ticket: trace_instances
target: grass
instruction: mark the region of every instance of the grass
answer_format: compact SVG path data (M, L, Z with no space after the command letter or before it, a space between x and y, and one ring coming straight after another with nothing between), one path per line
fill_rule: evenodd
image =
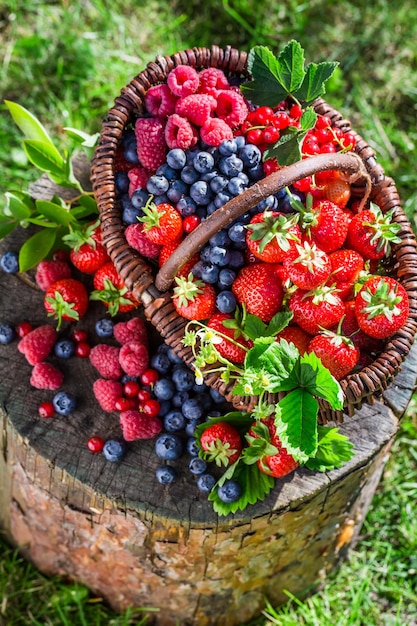
M37 174L28 167L18 132L11 123L3 99L15 100L35 113L64 148L68 140L61 128L71 126L93 133L99 129L101 120L123 86L158 54L169 54L191 46L231 45L246 49L259 42L276 50L293 37L301 42L308 61L338 60L341 66L328 88L327 99L346 116L374 149L387 173L394 178L410 220L416 226L417 172L413 164L417 140L416 118L417 100L417 6L413 0L403 0L394 4L388 0L337 0L268 0L189 0L89 1L3 0L0 9L0 194L12 187L26 186ZM361 539L345 564L331 577L325 589L302 603L294 598L277 611L272 606L256 620L256 626L268 624L322 626L325 622L341 626L412 626L417 624L416 554L417 524L411 508L417 497L417 439L416 402L414 398L406 415L392 456L363 527ZM117 615L81 586L41 575L6 543L0 542L0 626L35 625L138 625L144 623L144 612L138 611Z

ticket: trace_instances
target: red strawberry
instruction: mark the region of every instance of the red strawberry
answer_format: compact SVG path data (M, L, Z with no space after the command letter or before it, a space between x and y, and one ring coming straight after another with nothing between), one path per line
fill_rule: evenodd
M248 433L247 438L250 447L256 440L259 453L258 466L261 472L277 478L282 477L294 471L299 465L283 446L276 432L274 422L274 418L270 417L254 423ZM260 443L264 444L261 447Z
M70 260L77 269L86 274L94 274L96 270L109 260L108 254L105 248L102 244L99 220L82 229L71 229L70 233L63 238L71 249L70 254Z
M346 246L355 250L361 254L365 259L381 259L389 254L391 247L391 243L398 243L402 240L396 235L400 229L400 224L392 222L392 210L384 215L377 205L372 204L370 208L362 211L353 216L348 229L346 242Z
M345 208L350 199L351 193L350 183L343 179L338 171L334 171L332 176L327 179L324 183L321 183L316 174L316 184L321 187L319 195L320 199L327 200L335 204L341 208Z
M257 258L265 262L272 263L282 262L294 247L296 243L301 240L301 232L299 226L297 225L298 215L289 216L278 212L265 211L255 215L247 227L248 231L246 240L249 251L253 253Z
M367 280L357 295L355 305L355 311L359 326L364 332L372 337L379 338L384 338L388 337L401 328L407 320L409 313L409 309L408 294L404 288L399 282L392 278L387 276L374 276Z
M312 291L305 291L299 289L292 294L289 301L289 308L294 314L293 320L307 332L315 336L322 328L327 329L333 327L339 322L343 315L345 310L344 303L332 287L322 286Z
M240 304L245 304L246 308L248 312L261 318L264 322L268 323L277 312L281 310L283 299L283 290L280 277L276 273L274 264L260 263L255 263L241 269L232 286L232 290Z
M204 458L210 461L214 461L219 466L227 467L236 461L239 457L242 451L243 446L241 437L237 429L230 423L225 421L213 424L207 427L200 436L200 445L204 453Z
M144 233L153 244L164 245L181 238L183 230L182 223L182 219L179 213L174 207L167 203L162 203L157 205L150 203L143 208L144 216L138 219L144 224Z
M177 286L173 289L173 303L178 314L187 319L202 320L207 319L215 312L216 292L212 285L208 284L196 279L190 273L188 278L182 277L176 277Z
M336 332L328 331L323 331L314 337L310 342L308 350L309 353L314 352L324 365L337 380L340 380L350 373L357 363L360 356L359 350L350 339Z
M44 300L44 305L48 315L59 321L57 327L59 329L63 320L72 321L77 321L83 317L87 312L89 299L87 290L83 283L73 278L59 280L52 284L46 292Z
M126 343L121 347L119 355L119 361L122 368L125 373L130 376L140 377L148 367L149 361L149 356L147 346L142 343L133 340L132 342Z
M18 349L26 358L30 365L34 365L45 360L50 353L57 340L57 334L55 329L49 325L43 325L32 330L22 338L18 344Z
M135 410L129 410L120 412L120 423L123 434L123 438L127 441L132 441L152 438L159 434L162 430L162 421L157 417L149 417L143 413Z
M298 350L301 356L302 355L307 352L311 337L305 330L298 326L294 325L292 326L288 326L281 331L277 334L276 339L278 342L282 339L285 339L288 343L293 343Z
M50 285L58 280L71 277L71 269L66 261L56 260L41 260L36 269L35 280L37 284L43 291L47 291Z
M100 301L108 308L110 314L113 316L119 313L125 313L137 308L139 304L125 286L123 281L119 275L113 263L110 261L99 268L95 274L93 280L94 290L90 295L90 299Z
M170 257L174 250L178 247L182 240L177 240L163 246L160 250L160 253L158 259L158 263L161 268L164 263ZM194 266L199 260L200 257L198 253L195 253L192 257L181 266L177 274L178 276L182 276L187 277L190 272Z
M105 344L98 344L91 349L89 356L90 361L93 366L99 372L100 376L107 379L116 380L120 379L123 374L123 371L119 362L119 358L120 348L118 347Z
M35 364L31 373L30 384L37 389L57 390L61 385L64 378L63 373L55 367L48 363L42 362Z
M284 261L284 267L290 280L301 289L308 290L315 288L326 281L330 274L331 270L331 263L328 255L317 247L316 244L305 241L302 245L297 243L295 247L296 254L295 258L287 257Z
M117 400L123 395L123 384L119 381L107 379L97 379L93 384L93 390L95 397L103 411L112 412L116 410L116 406Z
M364 259L359 253L354 250L348 249L340 249L330 254L329 257L331 265L331 274L328 281L328 285L334 285L338 291L339 296L343 299L353 297L355 284L364 268Z
M319 248L327 253L333 252L341 247L344 243L347 236L350 218L347 213L334 203L326 200L321 200L314 203L313 207L309 208L303 212L302 220L302 227L305 231L307 237L316 243Z
M365 351L368 355L380 352L382 347L382 340L371 337L362 331L359 326L356 316L355 307L355 299L345 301L345 312L340 329L342 334L352 340L352 341L364 355Z
M207 326L220 333L229 337L233 340L233 343L227 339L217 335L218 342L215 343L215 347L222 357L234 363L241 364L244 362L247 352L252 347L252 342L244 337L242 332L239 328L238 322L234 327L225 327L224 322L229 319L229 324L233 323L234 318L231 314L216 313L210 317Z

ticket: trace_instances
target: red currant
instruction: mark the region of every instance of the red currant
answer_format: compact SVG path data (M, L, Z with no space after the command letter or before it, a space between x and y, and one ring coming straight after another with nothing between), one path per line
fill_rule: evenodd
M294 187L298 190L304 192L306 192L310 190L312 182L312 178L310 177L305 177L294 183L293 184Z
M153 386L159 379L159 375L157 371L153 369L148 369L143 372L143 373L140 378L141 381L143 385L153 387Z
M324 116L318 116L315 126L316 129L325 129L330 127L331 125L331 121L330 117L326 116L322 115Z
M124 394L129 398L133 397L137 397L140 390L140 386L138 382L134 381L126 381L128 382L124 383L123 390Z
M140 408L143 413L149 417L156 417L159 415L160 409L160 404L157 400L153 399L149 399L142 403L141 402Z
M149 389L140 389L137 395L138 400L143 403L144 402L151 398L151 393Z
M333 135L332 131L328 128L323 128L325 129L316 129L315 134L318 141L321 144L333 141L334 136Z
M19 338L23 338L25 336L34 329L31 323L27 322L20 322L16 327L16 332Z
M282 111L278 111L274 116L272 120L272 124L277 128L280 130L287 128L290 125L291 121L289 116L286 112Z
M131 408L130 401L128 398L124 397L119 397L115 402L115 409L120 412L130 410Z
M280 137L280 133L278 129L274 126L268 126L263 130L262 135L262 140L267 144L274 144L278 141Z
M350 150L354 149L356 145L356 138L352 133L346 132L348 133L344 133L340 141L342 148Z
M62 261L67 262L69 258L68 254L65 250L61 249L60 249L58 250L57 250L53 253L52 258L55 261Z
M260 144L262 141L262 129L258 128L253 128L247 132L247 139L249 143L256 145Z
M75 349L75 355L81 358L86 358L89 356L90 352L91 349L89 344L85 342L80 342L76 344Z
M105 442L103 438L99 436L93 436L88 439L87 445L88 449L93 453L99 453L103 450L104 444Z
M319 149L320 153L326 153L324 154L331 153L335 153L336 151L336 147L334 143L325 143L319 146L321 147Z
M55 414L55 410L54 406L52 402L43 402L38 408L38 413L40 417L47 418L52 418Z
M293 118L294 120L298 120L301 118L303 111L302 113L302 108L297 104L292 105L289 112L291 118Z
M263 164L264 170L266 175L268 175L278 170L279 168L278 162L273 158L268 158Z
M188 216L183 219L183 230L188 234L194 230L199 224L201 220L197 215L193 214Z
M88 338L88 334L86 330L80 329L75 329L73 332L73 340L77 343L86 342Z
M261 106L254 111L254 123L261 126L268 125L271 121L274 115L273 109L267 106Z

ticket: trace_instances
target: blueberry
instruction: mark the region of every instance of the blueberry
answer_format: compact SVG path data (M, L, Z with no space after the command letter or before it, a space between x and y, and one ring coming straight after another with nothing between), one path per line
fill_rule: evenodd
M176 408L181 408L184 403L190 396L188 392L189 391L178 391L173 397L171 401L173 406Z
M210 474L204 473L200 475L199 474L197 481L197 487L201 492L206 493L210 493L214 486L216 482L216 479Z
M222 268L219 273L218 283L218 287L222 290L229 288L233 283L236 277L236 272L231 269L227 268Z
M224 402L225 400L224 396L214 388L210 388L209 392L211 397L213 401L217 404ZM212 412L211 415L213 415Z
M178 435L170 433L165 433L158 436L155 442L155 451L158 457L163 460L174 460L179 459L183 452L183 444L182 440Z
M113 336L114 323L111 319L107 318L102 318L97 320L95 324L95 331L98 336L104 338L108 338Z
M171 432L176 432L182 430L185 426L186 422L184 416L180 410L171 410L164 416L163 421L164 427L166 431Z
M204 473L207 469L207 465L206 461L197 456L194 457L189 460L189 465L188 467L190 472L195 475L200 475Z
M226 176L221 175L217 175L211 179L210 183L210 187L212 191L216 194L223 190L227 187L229 180Z
M234 154L226 157L222 157L219 162L219 168L222 173L229 177L237 176L239 172L243 171L243 161Z
M258 147L252 144L247 144L241 148L238 153L239 158L241 159L245 167L251 168L257 166L261 162L262 158L262 154Z
M185 434L189 436L190 437L194 436L196 428L201 422L201 420L187 420L187 422L184 430Z
M195 169L192 165L186 165L181 171L180 177L186 184L191 185L197 181L199 180L200 174Z
M205 173L200 174L200 180L202 180L208 183L210 183L212 179L213 179L218 176L218 171L215 169Z
M240 195L240 194L244 192L247 187L247 183L243 179L238 176L231 178L228 183L227 190L234 196Z
M167 355L162 352L159 352L154 355L151 358L150 364L151 368L155 369L158 373L164 375L168 373L171 369L172 365Z
M159 400L170 400L173 396L175 392L175 388L173 383L171 379L166 378L162 378L157 380L154 386L153 390L155 397Z
M6 345L7 344L11 343L16 336L16 332L14 326L8 323L4 323L0 325L0 344Z
M200 251L200 257L201 261L205 262L209 262L210 254L211 250L211 246L209 245L205 245Z
M245 265L245 257L243 253L239 250L232 250L230 254L229 264L229 268L239 269Z
M195 436L191 436L187 441L186 448L187 446L187 451L190 455L194 457L198 455L199 451L199 447L197 443Z
M182 407L182 412L185 418L191 420L200 419L203 414L203 407L199 396L194 398L190 398L185 402Z
M230 244L230 240L227 232L225 229L221 229L216 233L209 239L209 242L211 246L218 246L216 245L224 246Z
M150 176L147 182L146 188L149 193L157 196L166 193L169 187L169 183L166 177L161 175L155 175Z
M242 136L236 136L234 139L236 143L237 149L240 150L246 143L245 138L242 134Z
M273 195L271 195L266 198L258 203L257 205L257 209L259 213L263 213L265 211L274 211L276 210L278 206L278 202L277 198Z
M218 281L219 267L209 262L203 262L201 268L201 279L205 282L209 284L216 284Z
M168 198L171 203L178 203L181 199L183 197L188 193L188 185L181 180L174 180L170 183L166 194Z
M218 495L221 500L226 503L231 503L236 501L240 498L242 491L240 484L233 480L226 480L223 485L218 488Z
M146 204L149 198L149 194L146 190L142 189L136 189L133 193L130 200L132 205L134 209L142 209Z
M178 367L173 371L172 376L172 381L176 387L177 391L186 391L191 390L195 382L195 377L193 373L189 368L185 367Z
M160 466L156 469L155 473L157 481L161 484L164 485L172 484L177 477L177 473L174 468L170 466L164 465L165 466Z
M275 195L277 199L278 203L278 211L285 213L291 213L295 210L291 207L290 197L288 194L285 189ZM292 197L296 200L300 200L302 203L304 199L304 195L296 190L291 189Z
M125 374L124 373L120 380L124 385L127 382L139 382L139 378L138 377Z
M0 261L0 266L3 271L7 273L13 274L19 272L19 262L18 253L14 251L7 251L1 256Z
M58 358L67 359L71 358L75 352L75 344L72 340L68 339L63 339L58 341L57 341L54 347L54 353Z
M124 206L122 210L122 219L124 224L128 225L137 223L139 217L143 215L142 209L135 209L129 199L129 204Z
M214 157L209 152L201 151L194 157L193 161L193 165L196 170L200 173L205 173L209 172L213 169L214 165Z
M135 141L133 141L125 148L124 153L125 160L134 165L139 165L140 163L137 152L137 146Z
M116 192L120 193L121 194L127 193L129 189L129 178L126 172L122 171L120 171L115 174L114 180L115 178L115 186Z
M235 311L237 304L235 295L231 291L225 290L219 293L216 298L216 305L218 309L221 313L231 313Z
M172 405L171 400L166 400L160 401L159 399L160 408L159 413L159 417L162 418L172 409Z
M166 161L169 166L174 169L179 170L183 169L186 164L186 154L182 149L178 148L174 148L169 151L166 156Z
M210 188L209 184L206 181L198 180L192 184L190 188L190 196L197 204L202 205L207 205L211 201L213 197L213 193Z
M242 222L239 221L234 223L230 226L228 231L228 235L231 241L235 243L246 243L247 230Z
M216 211L217 209L216 205L215 205L214 201L212 201L206 206L205 211L205 215L201 216L202 220L206 219L206 217L210 215Z
M158 168L155 173L158 176L162 176L166 178L170 182L175 180L178 176L178 171L171 167L166 163L165 163L158 167Z
M117 440L110 439L105 442L102 452L107 461L113 462L117 462L121 460L125 453L126 448L124 443Z
M253 181L257 181L262 179L265 177L265 173L262 162L261 164L260 162L259 164L246 170L248 175L249 179Z
M220 267L224 267L228 265L230 261L230 257L231 253L226 247L222 246L213 246L210 251L209 260L211 263Z
M195 213L197 209L197 205L193 199L189 195L185 195L180 198L176 204L176 208L182 217L186 217Z
M213 201L217 209L218 208L219 208L225 204L234 197L226 190L224 190L217 193Z
M52 402L56 412L61 415L66 416L75 410L77 404L75 396L70 393L63 391L61 391L54 395Z
M182 358L176 354L176 352L171 348L170 347L167 351L167 355L170 361L175 365L184 365L184 362Z
M235 139L231 139L227 140L223 140L220 145L219 148L219 153L223 156L228 156L234 153L236 153L238 148L237 143Z

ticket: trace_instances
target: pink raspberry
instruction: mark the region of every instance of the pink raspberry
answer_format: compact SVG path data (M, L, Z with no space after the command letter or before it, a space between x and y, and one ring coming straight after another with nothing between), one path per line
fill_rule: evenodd
M30 384L37 389L44 389L53 390L57 389L61 386L64 377L61 371L49 363L42 362L35 364L32 370L30 381Z
M116 410L116 401L123 396L123 386L121 382L113 380L103 379L97 379L93 384L93 392L101 408L107 412L112 412Z
M143 343L146 347L148 342L147 331L145 323L140 317L135 317L125 322L120 322L114 325L113 330L114 338L122 345L133 342Z
M50 353L57 340L57 334L55 329L49 325L44 325L34 329L22 338L18 345L18 349L26 358L30 365L34 365L45 360Z
M185 118L190 122L198 126L202 126L207 119L210 118L212 113L216 107L217 103L215 98L207 94L193 94L181 99L177 102L175 111L177 114Z
M114 380L120 379L123 374L123 371L119 362L119 357L120 347L112 346L105 344L98 344L91 349L89 357L91 363L103 378Z
M182 117L177 114L173 114L168 118L165 129L165 139L169 149L178 148L185 150L194 146L198 140L198 134L196 128L192 126L186 118Z
M41 260L37 266L35 276L35 280L37 284L43 291L47 291L50 285L58 280L72 277L71 276L71 268L65 261L53 260Z
M135 132L137 143L137 153L140 161L143 167L148 169L154 171L165 162L165 157L167 149L164 133L165 124L160 118L138 118L135 125Z
M151 174L148 170L142 167L135 167L128 171L129 185L129 197L131 197L133 193L137 189L146 189L146 186Z
M155 117L165 117L174 113L177 97L173 94L168 85L164 83L150 87L145 96L145 105L148 112Z
M216 98L220 90L225 90L230 88L228 80L223 71L217 68L211 67L201 71L199 74L199 78L200 82L198 90L199 93L205 93L210 95Z
M211 118L201 127L200 134L202 141L211 146L219 146L224 140L228 140L233 139L233 133L231 128L224 120L216 118Z
M233 90L225 90L218 93L216 112L218 118L224 120L232 129L242 124L245 120L248 114L248 107L243 97L240 93Z
M149 360L149 356L147 346L140 342L133 341L122 345L120 349L119 358L120 365L122 369L127 375L139 377L148 368Z
M161 246L153 243L149 240L147 236L143 233L144 225L143 223L135 223L128 226L125 230L125 237L129 245L136 250L143 256L152 259L158 258L160 252Z
M199 84L199 76L196 70L190 66L186 65L178 65L177 67L170 71L167 77L167 84L173 94L180 97L184 97L194 93L197 91Z
M120 423L122 430L124 439L127 441L133 441L143 439L149 439L154 437L162 431L162 421L157 417L153 417L151 418L138 411L132 410L128 410L120 413Z

